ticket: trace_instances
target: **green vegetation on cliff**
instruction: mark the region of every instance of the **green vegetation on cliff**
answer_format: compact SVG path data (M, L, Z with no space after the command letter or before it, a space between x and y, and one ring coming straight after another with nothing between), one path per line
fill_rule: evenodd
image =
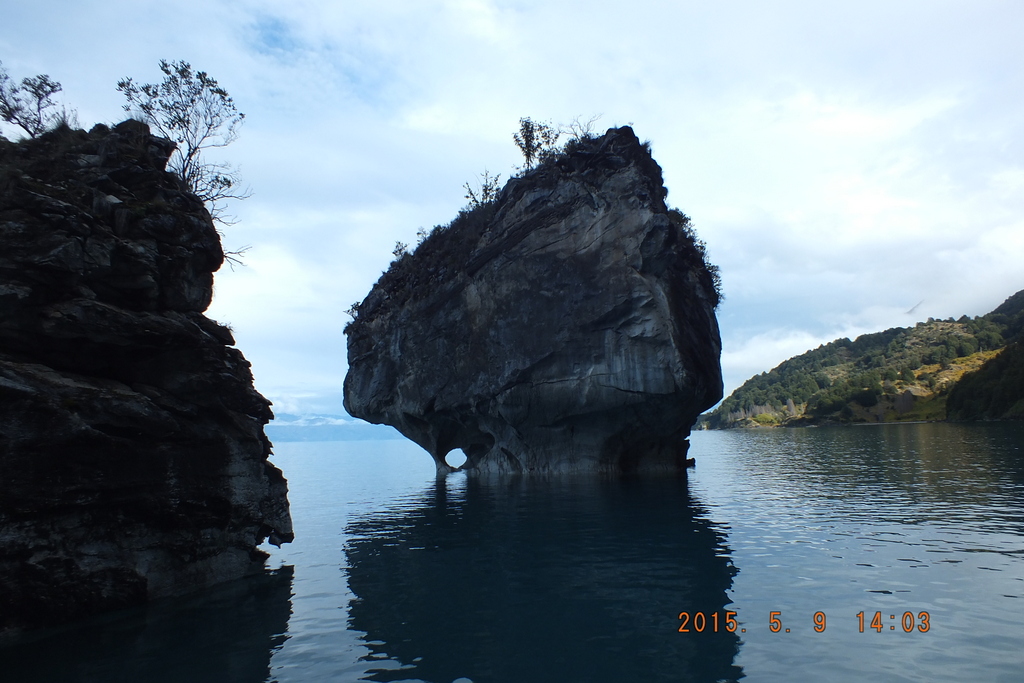
M950 392L947 407L949 419L956 420L1001 419L1024 419L1024 313L1024 292L1018 292L987 316L1005 327L1004 336L1011 341L998 355L990 360L976 372L966 376Z
M852 341L844 337L787 360L769 372L754 376L735 391L706 419L710 428L811 424L823 422L880 422L946 419L948 410L951 419L993 419L1024 416L1024 351L1019 343L1007 345L1024 335L1024 291L1018 292L991 313L981 317L926 321L909 328L896 328L861 336Z
M948 419L962 421L982 419L1024 419L1024 343L1017 342L1008 346L976 372L966 376L951 390L947 404Z

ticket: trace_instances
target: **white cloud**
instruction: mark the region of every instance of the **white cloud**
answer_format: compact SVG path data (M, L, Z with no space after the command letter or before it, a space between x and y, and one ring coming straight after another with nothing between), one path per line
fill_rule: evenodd
M771 369L786 359L814 348L833 339L813 335L805 331L797 330L772 330L767 332L744 338L722 352L722 362L726 396L752 376Z
M0 30L0 59L14 78L45 72L64 84L66 103L78 108L82 124L120 119L119 77L158 80L157 59L185 59L220 80L248 116L240 139L216 158L239 163L255 195L232 209L240 222L225 231L228 249L251 243L249 268L219 273L212 316L234 324L239 346L253 363L259 388L289 412L337 413L345 368L344 309L364 295L388 263L395 240L413 243L417 229L449 221L464 202L462 185L485 169L507 176L518 159L510 138L520 115L561 122L601 113L600 127L633 122L641 139L651 139L674 205L690 214L714 261L721 265L727 300L720 312L727 386L826 340L923 319L985 313L1024 285L1019 265L1024 259L1024 75L1019 32L1024 6L1010 3L861 2L851 6L809 2L659 3L591 3L467 0L432 2L182 2L173 4L42 0L6 7Z

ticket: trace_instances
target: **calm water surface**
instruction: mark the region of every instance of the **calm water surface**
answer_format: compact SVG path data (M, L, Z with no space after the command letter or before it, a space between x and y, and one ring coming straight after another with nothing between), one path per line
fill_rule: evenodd
M691 438L698 467L686 479L628 480L477 481L458 474L436 480L430 457L408 442L281 443L274 459L289 479L297 542L275 550L267 576L52 631L0 648L0 679L19 681L427 681L431 683L582 681L1024 681L1024 424L922 424L821 429L701 432ZM736 632L727 631L726 613L734 613Z

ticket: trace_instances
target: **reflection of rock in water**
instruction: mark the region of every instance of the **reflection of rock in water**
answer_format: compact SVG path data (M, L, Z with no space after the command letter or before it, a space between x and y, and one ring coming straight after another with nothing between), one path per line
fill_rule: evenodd
M230 681L234 683L261 683L269 679L271 654L288 638L285 634L291 612L293 567L284 567L278 570L223 584L183 598L153 602L146 606L96 617L65 627L37 631L23 641L10 643L0 649L4 680L30 682L55 681L143 681L150 683L193 681Z
M742 674L733 663L739 639L731 633L677 633L679 611L723 612L734 570L726 554L725 539L689 495L685 480L569 480L492 483L470 478L459 491L451 488L461 482L442 480L422 505L401 512L370 516L351 524L347 531L354 537L347 546L351 588L357 597L351 605L351 627L364 632L376 655L401 662L403 670L378 669L370 680L416 679L446 682L462 676L477 681L704 681L733 680Z

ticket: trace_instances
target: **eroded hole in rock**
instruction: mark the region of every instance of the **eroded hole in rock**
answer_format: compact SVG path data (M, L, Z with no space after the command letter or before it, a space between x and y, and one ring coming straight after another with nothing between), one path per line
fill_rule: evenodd
M454 468L461 467L467 460L465 453L460 449L454 449L445 456L445 462L450 466Z

